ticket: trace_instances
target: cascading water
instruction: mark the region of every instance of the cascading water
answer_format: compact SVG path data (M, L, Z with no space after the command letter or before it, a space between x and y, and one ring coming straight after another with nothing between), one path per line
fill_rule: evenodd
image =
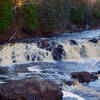
M14 44L8 44L3 46L1 51L0 52L0 59L1 57L0 63L3 64L7 64L18 63L22 63L36 61L46 61L54 59L52 57L52 56L51 52L47 51L48 50L38 48L36 44L34 43L27 44L25 43L16 43Z
M0 83L2 84L6 82L8 80L17 80L23 78L34 77L32 76L37 77L44 80L50 80L54 82L60 87L63 89L64 96L63 100L99 100L100 98L100 85L98 85L99 81L100 83L100 78L96 81L95 82L91 82L88 84L84 84L82 85L78 83L77 85L73 86L69 86L67 85L69 81L73 81L73 80L70 75L73 72L78 72L83 71L94 72L99 71L100 65L100 43L99 39L100 35L100 30L98 29L99 30L85 31L82 33L75 33L70 35L66 35L65 33L57 37L42 39L35 39L37 40L31 39L31 43L27 43L27 39L23 41L22 39L20 42L4 44L0 45L0 72L4 71L4 74L0 73ZM94 37L98 40L96 44L88 40L95 38ZM97 87L95 87L95 86L97 83ZM6 80L1 80L4 79Z
M62 60L66 61L69 60L78 60L88 58L98 58L99 60L100 56L100 41L96 44L92 43L87 40L83 39L85 40L74 40L77 44L78 45L73 45L70 40L68 41L60 42L62 41L56 42L55 40L55 44L53 47L52 42L54 42L49 40L47 41L52 43L47 47L42 48L42 43L39 47L36 42L30 43L10 43L5 45L1 45L0 48L1 48L0 53L0 64L4 65L4 64L21 63L31 62L44 61ZM51 47L51 51L50 49Z

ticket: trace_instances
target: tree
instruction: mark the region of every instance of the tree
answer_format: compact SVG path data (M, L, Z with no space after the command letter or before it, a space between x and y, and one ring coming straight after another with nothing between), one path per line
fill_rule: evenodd
M53 9L55 9L55 11L57 22L57 26L60 28L66 28L66 25L70 23L70 18L69 20L70 14L70 4L69 0L54 0L53 3Z
M44 33L47 32L52 32L52 30L56 28L56 19L55 10L52 6L52 4L48 1L50 0L44 0L42 4L40 5L39 10L40 26L40 27L43 33L44 31Z
M8 26L9 25L12 23L13 19L13 14L11 10L12 6L12 1L10 0L0 0L0 33L5 33Z
M24 16L24 20L26 21L24 21L26 26L31 29L34 30L38 29L39 25L39 18L38 13L38 9L37 5L35 5L29 4L31 5L27 5L23 6L23 8L22 12Z

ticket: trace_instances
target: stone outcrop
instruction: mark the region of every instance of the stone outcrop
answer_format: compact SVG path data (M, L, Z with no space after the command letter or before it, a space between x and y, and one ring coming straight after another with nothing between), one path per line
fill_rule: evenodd
M54 83L47 81L43 81L33 78L28 78L30 79L15 80L11 80L6 83L2 84L0 84L0 100L62 100L62 97L63 95L61 91Z
M64 50L62 45L58 45L55 49L54 47L53 54L52 53L54 60L61 60L62 58L62 57Z
M85 47L86 46L82 45L79 52L81 57L83 58L87 58L88 56L86 52Z
M87 83L94 80L98 79L99 78L94 75L88 72L74 72L72 73L71 74L72 78L78 79L80 83L82 83L86 82Z
M49 44L48 40L43 40L42 43L41 47L44 48L49 46Z

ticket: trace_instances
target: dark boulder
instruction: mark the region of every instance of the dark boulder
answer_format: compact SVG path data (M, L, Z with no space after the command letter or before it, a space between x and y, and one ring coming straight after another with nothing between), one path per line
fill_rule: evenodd
M92 75L96 75L100 74L100 71L96 71L98 72L91 72Z
M62 45L58 45L56 49L55 47L52 54L54 59L55 60L61 60L62 58L62 57L64 50Z
M0 100L62 100L62 97L63 95L59 87L53 83L49 81L44 81L33 78L29 78L31 79L14 80L11 80L6 83L2 84L0 84Z
M85 47L86 46L82 45L79 52L81 57L83 58L87 58L88 56L86 52Z
M41 47L44 48L49 46L49 44L48 40L43 40L42 43Z
M0 67L0 74L7 74L8 72L8 68L6 67Z
M71 73L72 78L77 78L81 84L82 83L87 82L87 83L93 80L94 79L96 79L96 76L92 75L88 72L75 72Z
M78 43L74 40L70 40L70 45L78 45Z
M94 38L95 39L88 40L93 43L98 43L98 40Z

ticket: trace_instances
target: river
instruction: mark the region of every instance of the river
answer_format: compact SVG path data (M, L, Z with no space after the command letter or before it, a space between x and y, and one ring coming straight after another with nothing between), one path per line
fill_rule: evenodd
M66 33L62 33L62 34L55 37L49 38L45 38L33 39L35 38L21 40L15 43L8 43L1 45L0 46L0 70L2 70L6 73L2 74L0 74L0 83L2 84L6 82L8 80L16 80L24 78L35 77L39 78L43 80L48 80L52 81L58 85L61 88L64 95L62 100L100 100L100 76L98 76L98 80L88 83L89 84L85 83L82 84L77 81L73 79L72 79L70 74L73 72L79 72L83 71L94 72L100 71L100 40L99 42L100 36L100 29L96 29L98 30L92 30L74 33L70 34ZM76 84L71 86L67 85L67 82L72 81L76 81ZM98 43L94 43L88 40L90 40L94 38L98 40Z

